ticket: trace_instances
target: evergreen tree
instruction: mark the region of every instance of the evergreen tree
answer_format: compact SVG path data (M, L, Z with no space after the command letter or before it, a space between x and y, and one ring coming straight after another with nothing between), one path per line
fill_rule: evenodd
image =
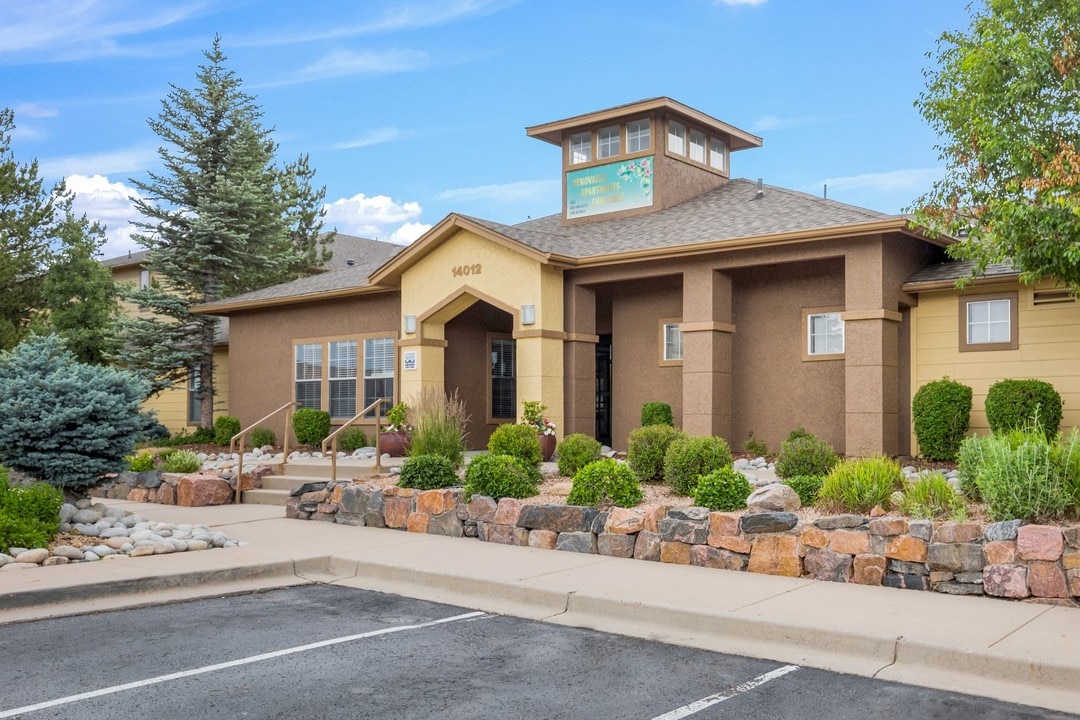
M148 124L165 144L159 151L165 171L151 174L148 181L131 180L147 199L135 201L138 210L148 220L137 223L136 241L149 250L147 265L160 282L142 290L126 292L125 297L153 313L130 322L125 361L151 381L154 393L186 381L193 371L199 378L200 426L210 429L213 416L213 352L217 318L191 313L191 307L298 277L330 259L325 236L321 237L324 190L312 187L313 174L306 156L279 167L275 162L277 146L261 123L262 113L254 98L241 90L241 81L226 65L217 36L196 76L198 85L194 91L173 85L158 116Z

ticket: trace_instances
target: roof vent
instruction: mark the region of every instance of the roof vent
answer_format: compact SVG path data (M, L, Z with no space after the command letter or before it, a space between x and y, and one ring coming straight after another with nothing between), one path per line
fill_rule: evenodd
M756 192L755 199L759 199L764 197L763 184L763 179L759 178L757 181L757 188Z
M347 258L345 262L346 266L351 267L355 266L356 262L354 258Z

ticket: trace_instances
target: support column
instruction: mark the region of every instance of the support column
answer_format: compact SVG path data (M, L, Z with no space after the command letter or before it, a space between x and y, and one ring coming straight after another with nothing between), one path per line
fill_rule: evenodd
M689 435L703 436L716 435L731 441L732 351L734 327L732 323L732 284L730 275L717 272L709 268L696 268L683 274L683 317L679 327L683 333L683 407L682 429Z
M445 325L440 322L424 322L421 329L420 338L399 341L399 356L398 363L400 370L399 391L398 395L401 401L407 401L411 398L416 398L425 387L443 388L445 384L445 349L447 345L445 338ZM412 369L405 369L405 352L416 352L416 366Z
M547 408L544 416L556 423L557 438L565 437L565 419L563 399L563 332L525 331L515 333L518 415L520 416L523 401L540 400Z
M567 338L563 348L566 375L564 380L565 434L582 433L592 436L596 433L596 345L599 340L596 330L596 304L595 291L592 287L569 286L566 293L564 326L567 330Z

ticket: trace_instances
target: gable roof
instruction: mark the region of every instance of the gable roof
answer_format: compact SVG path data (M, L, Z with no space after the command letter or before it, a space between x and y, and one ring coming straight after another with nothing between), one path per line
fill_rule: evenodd
M938 289L950 289L955 288L956 281L966 277L970 277L975 265L974 261L947 261L922 268L907 279L901 288L906 292L915 292ZM974 279L975 284L1019 278L1020 272L1009 262L988 264L983 273Z

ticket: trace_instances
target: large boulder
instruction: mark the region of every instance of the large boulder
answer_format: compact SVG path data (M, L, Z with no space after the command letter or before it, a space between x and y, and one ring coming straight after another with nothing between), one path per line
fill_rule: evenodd
M196 474L183 476L177 486L176 504L181 506L194 507L229 504L234 500L235 492L228 482L216 476Z
M750 494L747 500L747 508L750 513L779 512L793 512L801 508L800 498L794 489L783 483L773 483L759 488Z

